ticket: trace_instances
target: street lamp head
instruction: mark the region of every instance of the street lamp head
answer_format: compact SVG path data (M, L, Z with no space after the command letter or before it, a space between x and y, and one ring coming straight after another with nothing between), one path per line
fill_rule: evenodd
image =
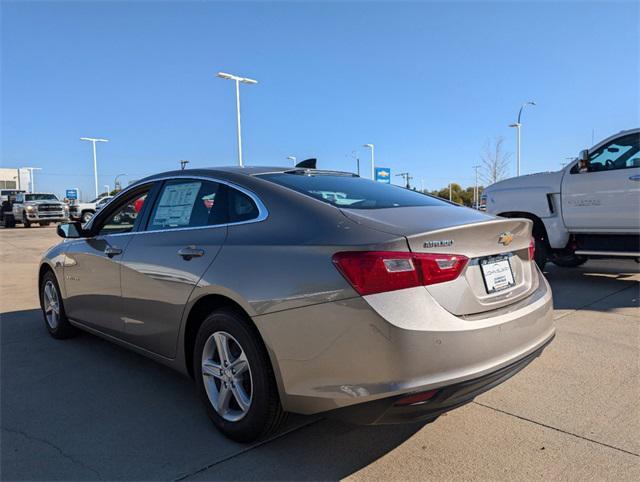
M109 142L107 139L95 138L82 137L79 139L85 141L98 142Z
M535 106L537 104L533 101L528 101L527 104Z
M370 148L370 149L374 148L374 144L373 144L367 143L369 144L364 144L363 147Z
M242 77L227 73L223 72L218 72L216 76L224 79L231 80L232 80L244 83L251 84L256 84L259 82L256 80L244 77Z
M517 128L521 126L520 125L519 123L513 123L515 124L510 124L509 127Z

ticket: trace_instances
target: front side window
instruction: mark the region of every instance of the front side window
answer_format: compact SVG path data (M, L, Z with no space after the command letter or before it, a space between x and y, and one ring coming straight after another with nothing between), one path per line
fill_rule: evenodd
M306 173L293 172L289 173L268 174L260 175L259 177L289 188L319 200L340 208L357 209L377 209L416 206L433 206L446 205L446 202L421 193L400 187L342 174Z
M617 139L609 143L590 153L587 166L580 166L580 163L576 164L571 170L572 175L579 172L597 172L637 167L640 167L640 134L631 134Z
M98 234L105 235L119 233L126 233L132 231L138 216L141 212L148 194L148 190L134 196L127 201L110 214L98 230Z
M219 198L222 191L220 184L212 181L196 180L176 180L166 182L159 194L147 227L148 231L166 229L184 228L221 224L227 221L226 204Z

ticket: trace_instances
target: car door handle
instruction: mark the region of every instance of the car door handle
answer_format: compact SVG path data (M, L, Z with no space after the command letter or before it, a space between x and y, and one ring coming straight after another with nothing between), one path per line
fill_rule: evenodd
M113 257L113 256L122 254L122 249L116 247L108 246L107 246L104 251L105 254L109 257Z
M188 246L178 250L177 254L187 261L195 257L200 257L204 256L205 252L204 250L196 248L195 246Z

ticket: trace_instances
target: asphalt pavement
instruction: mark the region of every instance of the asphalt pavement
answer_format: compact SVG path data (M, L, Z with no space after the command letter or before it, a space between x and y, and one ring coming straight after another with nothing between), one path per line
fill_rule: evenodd
M273 438L250 446L229 442L211 426L189 379L142 357L89 334L60 342L48 336L39 310L36 285L38 260L47 247L59 242L53 227L0 229L0 429L0 480L331 480L347 478L355 480L520 480L543 479L568 480L640 480L640 266L632 261L591 260L579 268L558 268L551 264L545 272L553 288L557 337L542 356L510 380L430 424L360 427L318 417L291 416L286 427Z

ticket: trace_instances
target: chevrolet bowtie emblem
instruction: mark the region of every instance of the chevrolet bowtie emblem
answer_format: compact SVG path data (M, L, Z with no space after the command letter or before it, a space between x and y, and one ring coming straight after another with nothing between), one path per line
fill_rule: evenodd
M504 245L502 246L506 246L510 245L514 238L513 234L512 233L507 231L508 232L504 232L499 235L498 243Z

